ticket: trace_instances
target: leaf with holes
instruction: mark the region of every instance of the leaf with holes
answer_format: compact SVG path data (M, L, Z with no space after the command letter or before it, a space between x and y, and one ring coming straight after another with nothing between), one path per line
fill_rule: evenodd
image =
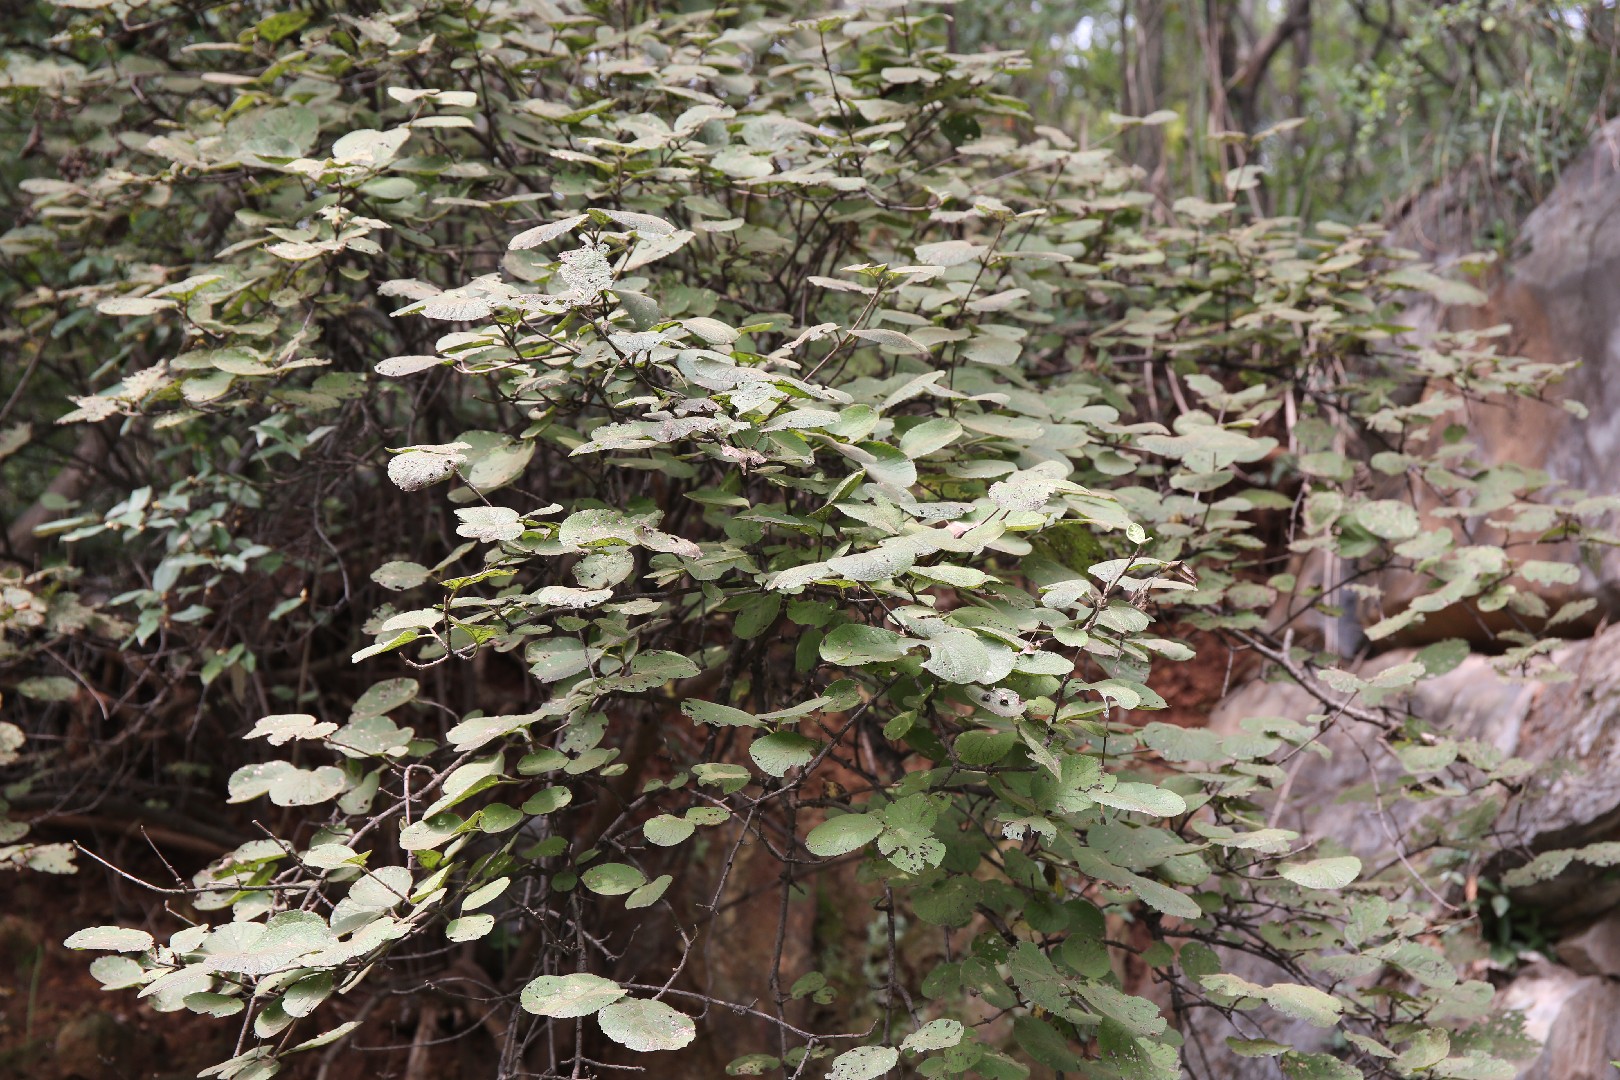
M894 1068L899 1059L899 1051L892 1047L867 1046L855 1048L840 1055L834 1060L832 1068L828 1074L828 1080L873 1080Z
M642 999L632 999L611 1004L597 1013L597 1021L604 1034L614 1041L631 1050L641 1052L679 1049L691 1043L697 1034L692 1018L661 1001Z
M524 1010L537 1015L559 1018L572 1018L592 1015L625 997L628 992L614 981L588 973L577 973L564 976L541 976L526 984L520 994L520 1005Z

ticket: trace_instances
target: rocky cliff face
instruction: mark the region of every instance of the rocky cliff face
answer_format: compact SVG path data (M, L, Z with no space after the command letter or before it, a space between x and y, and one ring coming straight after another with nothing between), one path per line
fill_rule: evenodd
M1396 866L1407 852L1480 826L1441 759L1415 782L1396 757L1430 733L1464 744L1477 761L1502 763L1494 794L1503 812L1485 833L1476 856L1413 888L1433 889L1461 908L1483 897L1497 951L1455 958L1499 987L1494 1007L1523 1014L1525 1033L1543 1045L1521 1062L1519 1080L1594 1080L1615 1075L1611 1062L1620 1059L1620 871L1620 673L1620 627L1604 628L1620 614L1620 546L1584 552L1549 542L1533 556L1578 564L1582 575L1571 586L1531 586L1553 606L1580 598L1596 601L1589 617L1560 631L1591 636L1562 645L1534 674L1506 670L1491 654L1491 626L1472 611L1443 612L1426 622L1418 641L1457 635L1480 649L1446 673L1379 702L1404 720L1400 741L1338 715L1292 682L1253 681L1231 693L1210 717L1211 728L1230 733L1257 717L1279 716L1321 724L1318 751L1295 756L1282 803L1263 808L1272 824L1296 830L1308 841L1356 854L1372 867ZM1418 336L1436 328L1483 331L1506 323L1502 349L1548 364L1571 366L1554 401L1480 402L1440 422L1465 424L1486 463L1538 472L1574 497L1620 495L1620 124L1609 123L1522 226L1515 252L1498 271L1483 306L1445 308L1428 299L1415 303L1406 321ZM1396 232L1399 240L1442 262L1467 250L1467 238L1439 192L1426 229L1413 217ZM1204 1075L1242 1080L1280 1077L1276 1061L1231 1055L1214 1024L1191 1033L1205 1049ZM1398 611L1419 591L1412 576L1386 572L1380 579L1382 614ZM1374 656L1355 668L1363 680L1415 660L1418 651L1406 647ZM1312 1028L1275 1019L1270 1036L1309 1049ZM1600 844L1588 860L1546 854Z
M1565 491L1569 498L1620 495L1620 118L1605 124L1587 151L1569 166L1547 199L1527 216L1518 230L1514 251L1496 274L1483 305L1445 307L1428 297L1413 302L1405 320L1419 337L1432 328L1483 331L1506 326L1500 350L1568 370L1554 396L1541 403L1524 399L1478 402L1438 422L1465 426L1486 463L1543 475L1547 483ZM1590 597L1599 603L1585 625L1589 630L1601 614L1620 615L1620 547L1581 552L1569 545L1548 545L1530 557L1567 561L1581 566L1581 579L1569 586L1535 588L1553 605ZM1441 207L1427 211L1417 207L1395 232L1396 243L1409 244L1441 263L1460 258L1472 245L1458 218ZM1479 639L1490 633L1489 621L1455 612L1429 619L1420 635L1428 640L1453 634ZM1410 576L1384 574L1381 609L1387 614L1404 607L1418 591Z
M1545 679L1504 675L1490 656L1470 655L1448 673L1381 704L1409 717L1409 730L1431 731L1495 754L1504 767L1498 794L1505 811L1493 827L1485 854L1431 885L1460 906L1479 895L1480 883L1515 882L1513 871L1541 853L1620 839L1620 630L1619 626L1556 651ZM1497 922L1509 919L1535 939L1519 941L1516 966L1477 958L1473 974L1504 984L1496 1005L1525 1013L1527 1033L1546 1045L1518 1074L1524 1080L1572 1080L1613 1076L1609 1063L1620 1055L1620 875L1574 859L1550 877L1506 889ZM1437 837L1455 839L1472 807L1449 799L1448 765L1439 765L1418 791L1399 787L1407 770L1398 765L1395 751L1374 729L1330 716L1318 700L1292 684L1255 681L1233 692L1212 715L1211 729L1232 734L1254 717L1316 718L1322 723L1321 752L1296 756L1285 801L1268 809L1272 823L1299 831L1304 841L1350 850L1371 867L1388 866ZM1234 1057L1212 1065L1212 1075L1248 1080L1278 1076L1273 1064ZM1357 669L1364 679L1415 660L1416 650L1399 650L1378 656ZM1306 1025L1286 1025L1270 1034L1284 1041L1312 1040Z
M1525 763L1525 775L1503 789L1512 798L1495 842L1506 852L1530 853L1589 844L1620 836L1620 626L1554 651L1546 680L1501 674L1491 656L1472 654L1445 675L1419 683L1410 694L1382 702L1409 714L1421 725L1459 741L1475 741ZM1434 802L1387 798L1402 773L1390 751L1370 741L1367 729L1347 722L1327 724L1317 744L1327 753L1299 755L1290 793L1311 793L1282 806L1276 822L1311 838L1335 840L1367 860L1389 850L1395 836L1413 836L1426 820L1446 817ZM1242 720L1256 716L1302 717L1325 712L1319 701L1291 683L1252 682L1233 693L1213 712L1211 728L1235 732ZM1575 920L1620 902L1619 881L1612 893L1588 894L1560 909L1562 918ZM1396 650L1371 659L1357 671L1366 678L1415 659L1416 650ZM1388 820L1388 826L1366 827L1368 811Z
M1580 422L1561 410L1523 419L1498 415L1491 431L1481 433L1499 458L1545 469L1553 479L1574 488L1607 495L1620 491L1620 380L1614 377L1620 369L1620 121L1610 121L1588 151L1569 168L1550 197L1527 218L1520 231L1522 253L1512 261L1490 304L1477 315L1513 325L1517 350L1548 363L1579 362L1566 383L1566 397L1584 404L1591 416ZM1612 602L1620 593L1620 555L1618 551L1589 573L1588 582Z

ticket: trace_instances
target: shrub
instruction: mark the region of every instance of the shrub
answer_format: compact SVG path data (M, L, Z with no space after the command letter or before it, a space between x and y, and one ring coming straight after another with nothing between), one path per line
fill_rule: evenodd
M286 807L277 827L197 875L173 936L102 926L73 935L106 987L241 1024L240 1053L211 1074L256 1079L357 1026L340 994L452 943L473 945L495 982L504 1074L560 1075L694 1043L705 1011L734 1009L759 1021L732 1072L870 1078L902 1064L925 1075L1174 1077L1192 1013L1224 1016L1239 1054L1280 1057L1292 1075L1497 1075L1487 985L1456 973L1470 933L1441 890L1481 845L1513 765L1419 729L1381 701L1456 659L1453 644L1365 683L1301 628L1340 614L1380 571L1403 568L1429 584L1420 600L1367 631L1381 641L1449 604L1568 622L1525 587L1514 543L1574 536L1601 506L1539 499L1542 477L1477 461L1447 422L1464 399L1539 391L1555 373L1500 354L1489 334L1408 340L1390 306L1407 289L1469 302L1477 293L1382 247L1379 231L1247 216L1252 166L1224 178L1233 201L1157 204L1107 152L1024 122L1021 103L996 92L1018 53L949 54L937 10L878 2L802 20L784 6L438 2L376 9L88 5L63 12L52 51L9 55L0 76L14 114L42 117L59 173L23 179L30 214L0 244L31 277L12 297L56 387L80 390L64 423L99 426L108 475L133 482L48 524L86 568L117 553L133 570L62 626L26 621L40 577L8 584L7 663L27 673L55 646L110 635L165 681L196 686L264 755L229 776L230 801ZM1473 830L1411 839L1378 868L1268 824L1265 807L1327 725L1363 723L1410 769L1403 798L1444 770L1455 803L1481 806ZM1222 646L1254 650L1324 703L1314 717L1251 719L1233 736L1147 721L1156 673ZM873 977L823 1030L797 1001L833 997L827 974L784 965L791 916L818 875L852 864L875 912ZM686 976L740 858L770 858L774 946L746 997L722 1000ZM1342 1034L1299 1049L1253 1036L1259 1007ZM1302 569L1317 551L1356 568L1312 587ZM898 937L936 939L925 971L901 963ZM1521 630L1503 663L1529 663L1549 641ZM1245 953L1276 966L1267 985L1228 970ZM1115 966L1126 955L1152 975L1128 993ZM1474 539L1487 514L1512 543Z

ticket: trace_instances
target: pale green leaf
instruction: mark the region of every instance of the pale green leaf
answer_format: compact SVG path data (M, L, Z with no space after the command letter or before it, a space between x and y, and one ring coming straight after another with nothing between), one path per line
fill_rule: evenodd
M1318 859L1301 863L1284 864L1277 870L1282 877L1305 888L1324 890L1334 890L1341 889L1353 882L1361 871L1361 861L1353 856Z
M791 770L806 765L812 760L822 744L792 732L783 731L757 738L749 746L749 755L763 771L772 776L781 777Z
M833 857L855 851L876 839L883 829L882 820L875 815L863 814L848 814L830 818L810 831L805 840L806 848L813 854L824 857Z
M873 1080L894 1068L899 1059L899 1051L894 1047L866 1046L847 1051L836 1058L828 1075L828 1080Z
M588 973L577 973L565 976L541 976L526 984L520 994L520 1005L524 1010L537 1015L559 1018L571 1018L591 1015L625 997L627 992L616 982Z
M597 1021L604 1034L617 1043L633 1051L642 1052L679 1049L691 1043L696 1036L696 1028L691 1018L661 1001L644 999L632 999L613 1003L597 1013Z
M600 895L615 896L627 894L644 885L647 881L641 871L627 864L610 862L591 866L581 876L582 883L591 891Z
M152 949L155 943L153 937L144 931L113 926L99 926L80 930L69 936L63 943L66 948L80 950L91 949L110 952L142 952Z

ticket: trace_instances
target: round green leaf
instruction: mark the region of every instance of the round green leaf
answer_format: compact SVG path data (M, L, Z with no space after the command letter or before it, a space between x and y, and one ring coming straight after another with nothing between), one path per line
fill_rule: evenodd
M1367 531L1381 538L1391 540L1403 540L1414 536L1420 531L1420 522L1415 509L1406 503L1393 500L1375 500L1358 507L1355 512L1356 519Z
M337 939L324 919L314 912L288 911L273 916L264 924L236 924L215 929L204 948L208 955L207 967L214 970L252 976L265 975L295 967L300 957L331 947Z
M22 696L36 700L54 702L70 700L77 692L78 686L75 681L65 676L36 676L21 681L17 686L17 690Z
M317 1006L331 994L334 983L332 972L320 972L300 980L291 986L282 997L281 1004L285 1012L295 1017L303 1017L311 1014Z
M859 447L870 455L872 460L863 462L868 478L877 483L899 489L910 488L917 480L917 471L912 461L898 449L885 443L875 442L864 442Z
M697 722L725 727L729 726L755 728L762 726L762 722L752 714L719 703L693 698L682 703L682 711Z
M1304 1021L1316 1027L1331 1027L1336 1024L1344 1006L1337 997L1314 987L1295 984L1277 984L1265 989L1263 999L1276 1010L1290 1017Z
M478 940L484 937L493 929L495 920L492 915L481 913L450 920L446 926L446 937L453 942L462 942Z
M944 267L950 267L980 258L990 250L987 246L973 244L967 241L954 239L918 245L916 249L916 258L919 263Z
M542 976L531 981L521 990L520 1003L522 1008L533 1014L557 1018L571 1018L591 1015L623 998L627 992L614 981L588 973L577 973L565 976Z
M186 996L183 1000L185 1007L193 1012L217 1018L228 1017L241 1012L244 1007L243 1001L238 997L208 992L198 992Z
M542 815L550 813L570 804L572 800L572 794L569 788L561 786L553 786L541 790L527 800L521 808L524 813L532 815Z
M411 851L432 849L444 843L462 831L466 823L460 816L450 812L445 812L412 823L401 830L399 843L403 849Z
M1417 653L1417 659L1431 676L1443 675L1457 668L1470 654L1470 645L1466 640L1453 638L1440 641L1426 647Z
M543 683L555 682L586 670L590 662L590 658L581 642L572 638L547 639L531 644L526 651L526 658L530 665L530 672Z
M394 591L401 591L417 587L429 579L431 571L417 563L405 561L391 561L380 566L371 573L371 580L387 589Z
M902 453L911 458L920 458L944 448L963 434L962 426L954 420L944 417L937 417L907 429L900 439L899 446Z
M1238 1056L1247 1058L1272 1057L1292 1050L1288 1044L1266 1039L1243 1039L1229 1035L1225 1040L1227 1046Z
M638 1052L679 1049L691 1043L696 1035L695 1024L691 1018L661 1001L642 999L630 999L609 1005L597 1014L597 1021L604 1034L621 1045Z
M647 821L643 827L644 834L649 843L664 847L672 847L688 839L696 831L696 825L690 821L667 814L662 814Z
M762 1075L779 1067L781 1063L777 1057L761 1053L754 1053L735 1059L726 1066L726 1074L732 1076L755 1076Z
M899 1051L892 1047L866 1046L853 1049L842 1054L835 1060L828 1074L828 1080L871 1080L886 1073L898 1063Z
M491 902L503 894L510 884L510 877L499 877L485 884L466 896L462 903L461 910L465 912L473 911Z
M855 851L876 839L883 829L883 824L877 816L866 814L849 814L829 819L812 829L805 841L807 849L817 856L832 857Z
M130 316L147 315L175 306L174 301L164 298L122 296L108 298L100 301L96 306L96 310L103 314L118 316Z
M340 794L348 783L343 770L333 766L323 766L313 770L291 769L276 777L269 786L268 795L273 804L286 807L310 806L330 800Z
M791 769L803 767L812 760L822 744L793 732L776 732L753 741L749 748L750 756L762 770L772 776L782 777Z
M1118 809L1161 817L1170 817L1184 813L1187 809L1185 800L1174 792L1148 784L1121 782L1109 791L1092 790L1085 793L1097 803Z
M347 900L350 906L369 911L386 911L403 902L411 895L413 885L412 874L408 868L401 866L385 866L365 873L351 885Z
M354 704L351 711L351 719L368 716L378 716L391 711L415 699L419 690L419 682L410 678L396 678L373 684Z
M126 989L140 985L147 980L146 969L136 960L126 956L116 955L107 955L96 958L90 965L90 973L101 983L104 990Z
M952 1019L939 1019L927 1023L903 1040L901 1048L908 1051L921 1052L955 1046L961 1041L965 1032L964 1025L959 1021Z
M143 952L152 948L154 944L153 936L144 931L113 926L98 926L77 931L64 941L64 946L70 949L92 949L109 952Z
M696 806L688 809L683 815L686 820L700 827L717 825L729 820L731 814L726 808L713 806Z
M581 880L587 889L600 895L615 896L629 893L646 883L645 877L640 870L627 864L610 862L593 866L583 872Z
M321 722L310 714L277 714L260 718L245 738L265 738L271 746L280 746L294 739L322 739L338 729L338 725L330 722Z
M975 633L961 629L951 629L935 635L925 643L930 656L923 666L929 672L948 682L961 684L994 682L1006 673L994 673L991 647Z
M284 1053L291 1054L321 1047L337 1041L360 1026L361 1021L349 1021L291 1047ZM241 1080L240 1073L235 1080Z
M970 730L958 736L953 744L956 755L965 764L971 766L992 765L1002 760L1017 742L1017 734L1013 732L999 732L980 730Z
M350 132L338 138L332 146L332 159L341 164L380 168L394 158L410 134L409 129L396 128L386 131L363 129Z
M1285 864L1279 868L1279 874L1284 878L1305 888L1323 890L1334 890L1341 889L1353 882L1360 873L1362 864L1358 857L1351 856L1318 859L1302 863Z
M483 808L479 813L478 827L485 833L495 834L509 830L519 824L523 819L523 813L518 810L504 804L494 803Z
M665 874L634 890L625 900L626 909L633 910L650 907L662 897L673 881L672 875Z
M834 628L823 640L820 647L821 658L829 663L847 666L855 666L894 661L904 656L912 643L894 631L857 623L850 623Z

